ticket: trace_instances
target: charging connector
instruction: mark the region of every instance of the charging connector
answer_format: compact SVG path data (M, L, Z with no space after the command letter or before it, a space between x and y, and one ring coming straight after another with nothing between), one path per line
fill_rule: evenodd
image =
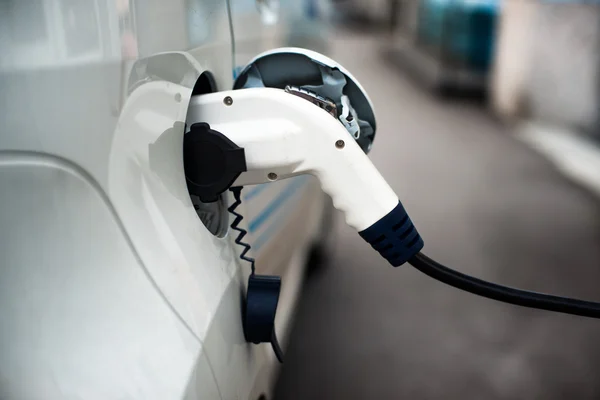
M205 123L244 150L247 171L241 173L232 185L241 186L266 183L308 173L318 178L324 191L331 196L335 208L343 212L347 223L358 231L366 230L393 210L398 204L398 197L378 171L353 137L340 122L325 110L300 97L280 89L268 88L250 88L209 94L193 97L188 108L187 121L188 126L198 123Z
M184 157L205 158L194 161L184 160L188 185L209 201L230 187L260 184L308 173L318 178L324 191L332 197L334 207L343 212L347 223L358 231L360 235L392 265L396 267L408 262L428 276L457 288L482 296L511 304L595 318L600 318L600 303L530 292L490 283L450 269L421 254L424 243L404 208L396 195L356 141L354 131L349 130L335 115L331 105L312 95L299 91L260 87L208 94L192 98L187 117L189 129L184 140ZM249 283L248 301L258 306L247 310L258 310L258 313L248 313L244 325L250 341L270 341L279 358L281 352L275 339L271 336L275 329L266 322L273 323L279 292L280 280L256 276ZM198 147L208 144L211 149Z

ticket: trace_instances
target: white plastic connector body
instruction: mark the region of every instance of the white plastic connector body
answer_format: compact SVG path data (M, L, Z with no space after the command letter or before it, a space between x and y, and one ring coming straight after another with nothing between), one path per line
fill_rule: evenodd
M211 128L221 133L245 150L247 172L241 174L233 186L259 184L308 173L318 178L324 191L331 196L334 206L343 212L347 223L359 231L366 229L382 218L398 205L398 197L342 124L325 111L303 99L279 89L269 88L251 88L196 96L191 99L187 119L188 127L197 122L208 123Z

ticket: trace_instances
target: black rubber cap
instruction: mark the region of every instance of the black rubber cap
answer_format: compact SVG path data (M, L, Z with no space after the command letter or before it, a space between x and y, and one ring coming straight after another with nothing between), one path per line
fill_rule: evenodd
M275 318L281 287L281 278L277 276L251 274L249 278L248 283L246 302L244 320L244 332L246 341L257 344L271 342L274 329Z
M221 133L212 129L205 123L196 123L191 126L189 131L184 136L184 167L187 184L190 194L198 196L202 202L213 202L218 200L219 195L229 188L241 173L247 171L244 149L238 146Z
M400 266L406 262L423 248L424 243L400 201L395 208L374 224L368 228L360 232L359 235L384 257L394 267Z

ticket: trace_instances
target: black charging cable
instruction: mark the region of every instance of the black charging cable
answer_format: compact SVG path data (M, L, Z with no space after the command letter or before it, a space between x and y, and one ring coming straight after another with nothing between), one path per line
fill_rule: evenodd
M505 286L482 280L451 269L435 261L420 252L408 260L408 263L418 270L432 278L451 286L473 294L510 304L533 308L593 318L600 318L600 303L528 291Z
M420 252L425 244L400 201L395 208L370 227L359 232L360 236L385 258L392 266L397 267L407 262L420 271L434 279L467 292L506 303L533 308L593 318L600 318L600 303L534 292L513 288L482 280L451 269L433 260Z

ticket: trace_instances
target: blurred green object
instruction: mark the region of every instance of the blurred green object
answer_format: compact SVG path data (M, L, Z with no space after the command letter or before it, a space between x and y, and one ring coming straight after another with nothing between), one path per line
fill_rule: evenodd
M462 67L474 72L485 73L489 71L492 63L496 33L496 27L500 5L500 0L422 0L420 4L418 26L418 43L422 48L436 57L445 65L452 67Z
M442 34L444 26L444 16L450 3L453 0L421 0L419 7L418 18L418 43L429 49L437 49L442 42Z

